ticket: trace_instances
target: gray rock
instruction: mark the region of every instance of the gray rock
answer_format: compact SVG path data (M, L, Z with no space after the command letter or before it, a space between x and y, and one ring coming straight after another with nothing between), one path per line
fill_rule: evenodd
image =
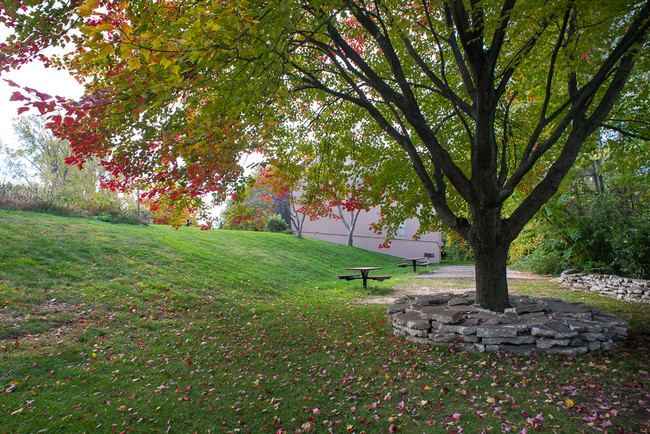
M569 346L575 347L588 345L586 344L588 343L579 338L575 337L569 340Z
M448 302L448 306L463 305L470 305L474 303L476 298L472 297L462 296L455 296L457 297L452 297Z
M603 327L602 324L596 321L581 321L583 322L581 323L585 325L585 331L591 333L596 333L601 332Z
M591 333L585 332L585 333L578 334L580 338L588 342L601 341L607 340L605 334L601 333Z
M501 317L493 313L477 312L478 313L473 313L468 316L468 320L474 319L478 320L478 323L488 325L498 325L501 321Z
M512 354L528 356L532 356L536 351L536 347L533 345L509 345L505 344L507 345L502 345L501 350L502 351Z
M429 330L430 326L430 322L427 320L417 319L419 320L413 320L407 321L406 326L407 327L411 329L418 330Z
M595 341L591 342L588 342L587 345L589 351L595 351L601 349L601 342L599 341Z
M546 325L542 325L538 326L535 326L531 327L531 335L537 337L552 338L554 335L552 330L546 327Z
M408 322L413 321L421 321L422 317L420 313L416 311L409 311L407 312L394 314L392 317L395 324L402 326L406 326Z
M481 338L480 338L474 334L470 335L461 335L457 337L459 342L472 343L477 343L481 341Z
M515 345L532 344L536 343L536 338L532 336L528 335L522 335L524 336L519 336L512 338L488 338L486 337L481 339L481 343L486 345L507 344Z
M553 339L566 339L574 337L578 335L578 332L570 329L566 326L560 323L556 322L550 322L545 325L545 327L553 332Z
M501 315L500 322L502 324L516 324L520 322L521 320L519 315L515 313L503 313L505 314Z
M460 312L454 310L450 310L445 307L423 307L421 310L421 318L423 319L432 320L440 322L444 324L453 324L457 323L460 319Z
M485 345L500 345L505 343L506 338L489 338L483 337L485 338L480 338L480 342Z
M403 312L410 306L406 304L395 304L390 306L386 309L388 314L393 314L401 312Z
M533 313L529 314L524 314L520 316L520 322L532 325L544 324L549 322L550 318L546 314L542 313Z
M564 339L560 340L556 339L541 338L536 341L536 346L541 349L546 349L554 347L564 347L568 346L570 339Z
M456 349L461 351L472 352L478 352L478 350L473 343L456 343L455 346Z
M529 313L538 312L542 309L536 304L526 304L528 305L523 305L506 309L505 310L506 313L514 313L518 315L524 314L525 313Z
M421 295L415 296L412 304L416 304L420 306L429 306L441 304L446 303L451 299L453 295L449 293L438 293L440 294L435 294Z
M616 347L613 341L611 340L601 341L601 347L603 350L610 351L616 348Z
M586 330L586 326L579 321L568 321L567 327L568 326L570 330L575 331L579 333L585 332Z
M555 347L547 349L541 349L538 351L550 354L571 355L584 354L588 351L587 347Z
M629 327L629 322L622 318L611 315L601 313L601 314L594 315L594 320L600 322L609 326L614 326Z
M447 306L447 309L451 311L456 311L460 313L470 313L474 312L474 308L470 306L466 305L462 305L461 304L457 305Z
M438 333L434 334L430 334L428 339L432 342L437 343L451 343L455 341L456 337L457 336L453 333Z
M428 330L417 330L408 328L404 330L411 336L423 338L427 338L428 336Z
M502 326L482 326L478 327L476 332L477 336L482 338L489 337L487 338L510 337L517 337L517 327L508 325L504 325Z
M467 335L476 334L477 326L454 325L441 324L438 328L440 331L458 333L462 335Z
M387 309L395 335L405 337L411 341L445 347L455 345L458 350L469 351L504 351L516 354L542 353L572 355L600 349L611 350L622 346L630 326L626 320L602 313L597 309L581 303L567 303L557 299L549 298L540 299L527 296L510 296L512 308L508 313L496 313L468 304L474 293L464 296L452 296L448 294L436 294L432 296L404 297ZM588 284L592 289L604 286L599 280ZM622 296L629 297L630 288L621 287ZM532 312L532 305L545 310ZM440 304L434 303L448 297L447 301ZM644 293L643 297L650 299L650 294ZM622 285L626 284L623 279L619 279Z

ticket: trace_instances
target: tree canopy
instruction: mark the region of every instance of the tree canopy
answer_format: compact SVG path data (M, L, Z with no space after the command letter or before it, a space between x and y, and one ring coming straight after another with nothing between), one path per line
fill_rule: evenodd
M169 196L182 206L208 192L224 195L241 174L240 154L262 149L280 165L295 129L307 130L306 142L324 159L355 162L353 176L368 185L368 198L381 207L387 225L416 214L425 227L432 227L437 219L460 234L473 248L477 273L477 301L485 308L501 311L509 305L505 269L508 247L525 225L556 190L590 138L606 127L622 136L648 137L647 106L648 36L650 1L552 0L543 2L519 0L415 1L289 0L236 2L186 1L21 1L4 1L0 20L16 32L2 48L2 71L42 56L44 47L54 45L75 47L68 55L46 59L53 65L70 69L88 84L84 99L68 103L30 89L18 89L12 98L51 115L51 129L71 141L76 153L72 163L97 155L114 178L104 184L114 188L147 187L149 197Z

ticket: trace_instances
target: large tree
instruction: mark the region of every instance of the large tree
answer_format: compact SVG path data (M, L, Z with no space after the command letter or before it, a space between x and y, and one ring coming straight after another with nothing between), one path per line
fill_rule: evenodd
M44 46L74 43L76 50L53 64L67 66L89 83L84 100L66 105L35 91L18 89L13 99L35 98L29 103L44 113L63 107L52 119L53 130L73 143L79 161L94 155L106 159L105 166L118 177L111 186L125 188L138 183L156 187L150 195L167 195L179 200L213 191L223 194L241 173L238 156L244 152L284 145L279 133L306 120L313 133L313 143L333 158L345 159L350 153L374 201L382 207L387 225L414 214L427 224L435 218L460 234L473 247L477 277L477 302L497 312L509 306L505 264L509 245L540 207L554 194L581 151L582 144L605 124L624 131L626 119L637 118L645 101L647 80L630 79L646 72L650 1L553 0L454 0L444 1L284 0L240 2L134 0L128 3L115 1L5 1L0 19L17 32L3 48L2 69L13 68L41 54Z

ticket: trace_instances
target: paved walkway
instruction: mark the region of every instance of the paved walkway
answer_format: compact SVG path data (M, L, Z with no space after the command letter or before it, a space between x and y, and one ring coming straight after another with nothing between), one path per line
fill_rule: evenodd
M431 271L430 273L423 274L415 276L415 278L442 279L475 279L475 271L474 266L444 266ZM536 274L507 269L507 278L510 280L514 279L533 280L539 280L548 279L548 276L536 275Z

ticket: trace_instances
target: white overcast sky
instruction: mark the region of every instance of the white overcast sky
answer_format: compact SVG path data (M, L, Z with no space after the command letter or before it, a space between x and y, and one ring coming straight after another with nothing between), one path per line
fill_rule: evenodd
M9 101L12 93L18 89L10 86L4 79L10 79L19 85L33 88L51 95L56 95L68 98L79 98L83 93L83 87L67 72L45 67L39 62L34 62L23 67L19 70L0 75L0 141L8 145L15 145L17 141L12 128L12 122L17 116L17 111L23 103ZM0 40L4 41L9 34L8 30L0 25ZM31 110L21 115L39 114L36 110Z

